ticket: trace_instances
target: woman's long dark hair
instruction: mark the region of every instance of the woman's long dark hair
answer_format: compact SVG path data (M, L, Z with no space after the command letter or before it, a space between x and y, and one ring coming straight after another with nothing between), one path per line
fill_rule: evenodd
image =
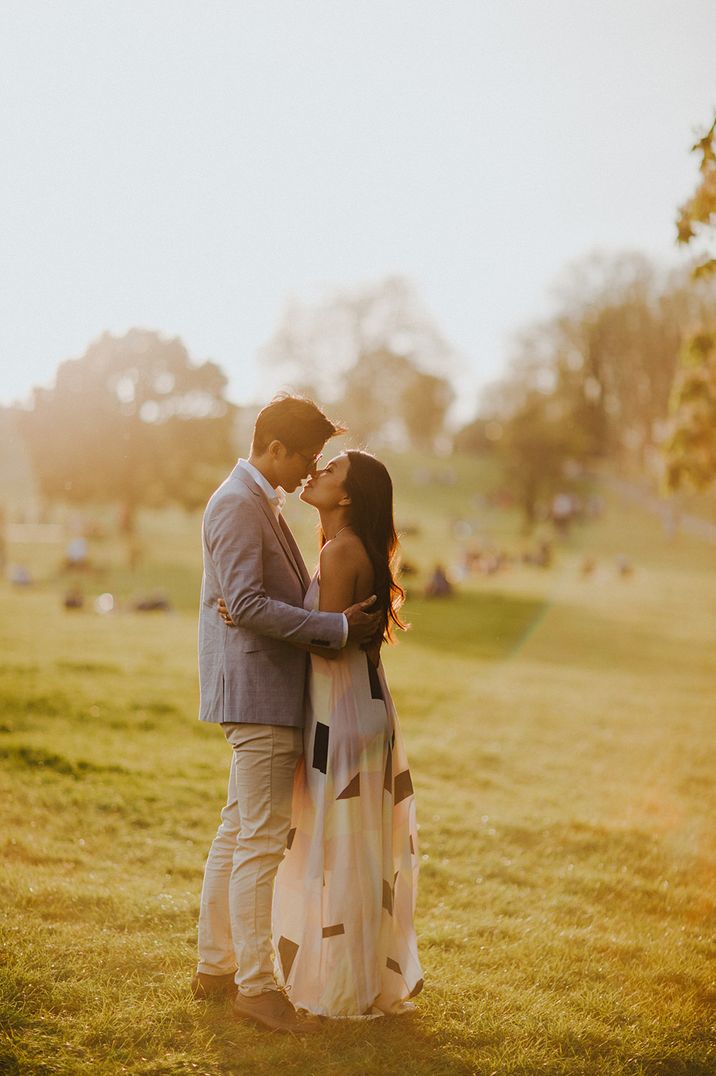
M396 579L397 567L398 540L393 519L393 488L390 476L385 466L369 453L350 449L346 454L350 463L345 482L346 494L350 497L349 524L365 546L374 571L374 591L377 597L377 606L384 611L384 622L381 636L389 642L394 641L394 628L405 630L407 626L400 618L399 611L406 593Z

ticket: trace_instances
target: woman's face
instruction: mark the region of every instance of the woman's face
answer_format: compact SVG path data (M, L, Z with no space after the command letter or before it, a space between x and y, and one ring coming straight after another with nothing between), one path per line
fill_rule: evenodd
M320 510L324 509L328 510L337 508L346 496L345 482L350 466L350 462L346 454L342 453L334 458L322 469L306 482L300 495L300 499Z

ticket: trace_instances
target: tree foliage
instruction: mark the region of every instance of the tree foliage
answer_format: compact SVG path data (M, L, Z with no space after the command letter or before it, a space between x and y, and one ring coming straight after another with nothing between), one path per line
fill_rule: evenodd
M450 382L445 378L414 369L403 390L401 401L401 409L405 428L409 441L418 448L428 450L434 447L444 428L446 415L455 394Z
M693 194L679 210L677 221L677 238L679 243L689 244L697 237L702 237L713 242L714 238L713 226L716 215L716 149L714 145L716 138L716 116L711 127L693 146L691 151L700 155L701 159L699 164L700 180ZM694 270L695 276L703 276L716 272L716 259L709 254L703 254L698 259Z
M343 384L343 396L336 404L353 437L368 442L375 438L409 443L415 447L428 450L433 448L444 427L446 413L453 398L453 391L447 379L418 370L410 358L384 349L360 355L356 362L346 373Z
M707 490L716 478L716 333L703 333L692 338L684 348L674 385L672 407L675 420L671 434L665 446L667 458L666 484L671 491L690 486L697 490Z
M134 329L120 338L106 333L92 343L82 357L61 363L53 389L35 389L32 408L23 415L24 433L42 491L47 498L75 502L116 502L123 504L125 524L129 530L139 505L160 505L172 500L190 509L201 505L215 483L216 469L231 460L231 406L225 399L226 378L216 363L193 364L181 340L164 338L156 332Z
M556 288L557 305L552 317L521 332L515 339L507 376L484 394L481 412L483 424L466 429L457 442L495 448L504 461L507 475L529 521L557 484L567 484L563 474L572 464L591 465L607 459L628 471L642 474L655 468L665 434L670 396L685 326L715 320L716 304L713 288L707 281L692 281L686 273L663 273L641 255L627 253L612 257L591 256L570 267Z
M698 332L684 345L671 396L671 433L665 444L667 488L674 492L688 485L703 491L716 482L716 335L711 318L710 324L702 320ZM716 235L716 118L710 128L692 148L700 157L700 180L693 195L680 209L677 221L677 234L679 243L688 244L698 237L713 241ZM716 271L716 259L706 252L698 256L693 271L694 278L711 278Z

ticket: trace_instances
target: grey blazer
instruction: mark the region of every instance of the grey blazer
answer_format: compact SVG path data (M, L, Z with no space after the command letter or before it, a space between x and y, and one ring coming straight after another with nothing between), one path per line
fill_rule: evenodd
M304 610L302 604L310 579L293 535L283 519L277 520L267 498L245 469L238 464L209 500L203 519L202 531L204 568L199 621L200 720L217 723L228 722L262 723L302 727L304 720L304 700L308 655L290 642L339 649L343 643L344 621L341 613L323 613ZM223 597L236 627L225 625L217 609L218 598Z

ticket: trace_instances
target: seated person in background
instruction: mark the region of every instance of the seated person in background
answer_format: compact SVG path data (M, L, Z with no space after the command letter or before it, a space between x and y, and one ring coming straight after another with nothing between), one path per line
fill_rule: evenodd
M437 564L434 569L431 577L425 589L425 596L429 598L440 597L450 597L453 593L453 588L441 564Z
M87 540L82 536L75 536L69 543L66 550L65 565L66 569L70 570L75 569L84 569L89 565L88 557Z
M84 597L82 592L78 587L73 587L65 593L63 600L63 605L65 609L82 609L84 605Z

